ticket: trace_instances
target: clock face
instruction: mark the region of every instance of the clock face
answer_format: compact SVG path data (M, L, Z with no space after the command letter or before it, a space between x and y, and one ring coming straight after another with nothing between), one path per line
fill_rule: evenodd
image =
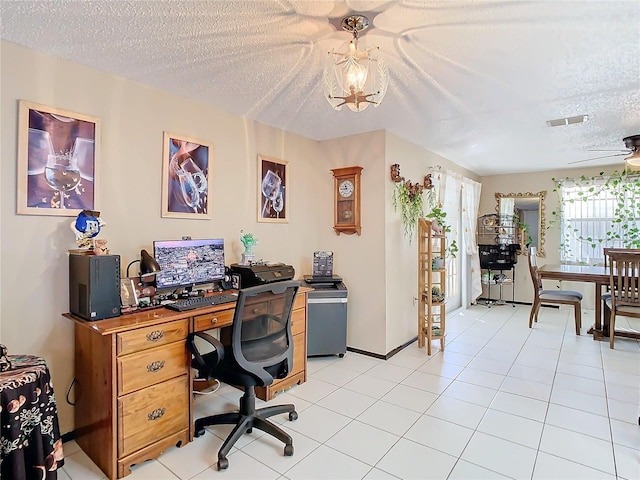
M352 181L350 180L343 180L339 185L339 192L342 197L347 198L351 196L353 194L354 190L354 185Z

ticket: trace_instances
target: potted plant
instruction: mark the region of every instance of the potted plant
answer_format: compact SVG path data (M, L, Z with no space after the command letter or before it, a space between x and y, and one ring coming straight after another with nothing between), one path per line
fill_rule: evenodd
M444 296L438 286L433 286L431 292L431 296L432 302L443 302L444 300Z
M446 212L441 208L437 206L433 206L431 210L426 216L428 218L432 220L437 222L442 229L445 235L451 232L451 227L445 221L446 216ZM455 258L459 249L458 248L457 243L455 239L450 241L447 238L446 247L445 245L446 254L454 258Z
M444 267L445 263L445 259L440 256L434 256L432 259L432 270L436 271L437 270L442 270Z

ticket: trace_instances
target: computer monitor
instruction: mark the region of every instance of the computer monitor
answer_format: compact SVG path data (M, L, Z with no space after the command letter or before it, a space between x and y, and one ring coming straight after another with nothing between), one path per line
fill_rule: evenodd
M162 270L156 274L156 289L164 289L184 287L188 289L196 285L212 283L222 280L225 276L224 239L206 239L190 240L153 241L154 256Z

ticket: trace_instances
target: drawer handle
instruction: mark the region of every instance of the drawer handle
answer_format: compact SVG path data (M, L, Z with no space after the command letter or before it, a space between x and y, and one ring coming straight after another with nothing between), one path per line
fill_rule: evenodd
M156 372L160 370L164 367L166 361L162 360L160 361L155 361L148 365L147 366L147 371L151 373Z
M151 421L157 420L163 416L165 412L165 408L163 407L164 408L160 408L153 411L148 414L148 420Z
M156 330L146 335L147 341L153 342L157 342L158 341L164 337L164 331L160 330Z
M213 317L211 320L212 325L213 324L216 324L218 320L217 317Z
M258 308L254 308L252 312L252 313L256 314L260 311L259 310Z

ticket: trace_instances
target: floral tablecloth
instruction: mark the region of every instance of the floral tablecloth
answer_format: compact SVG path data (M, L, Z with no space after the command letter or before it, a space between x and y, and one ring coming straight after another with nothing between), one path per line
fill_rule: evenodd
M0 473L3 480L52 480L57 478L57 469L64 465L62 442L60 437L56 403L49 371L45 359L34 356L12 355L8 357L12 365L11 370L0 372Z

